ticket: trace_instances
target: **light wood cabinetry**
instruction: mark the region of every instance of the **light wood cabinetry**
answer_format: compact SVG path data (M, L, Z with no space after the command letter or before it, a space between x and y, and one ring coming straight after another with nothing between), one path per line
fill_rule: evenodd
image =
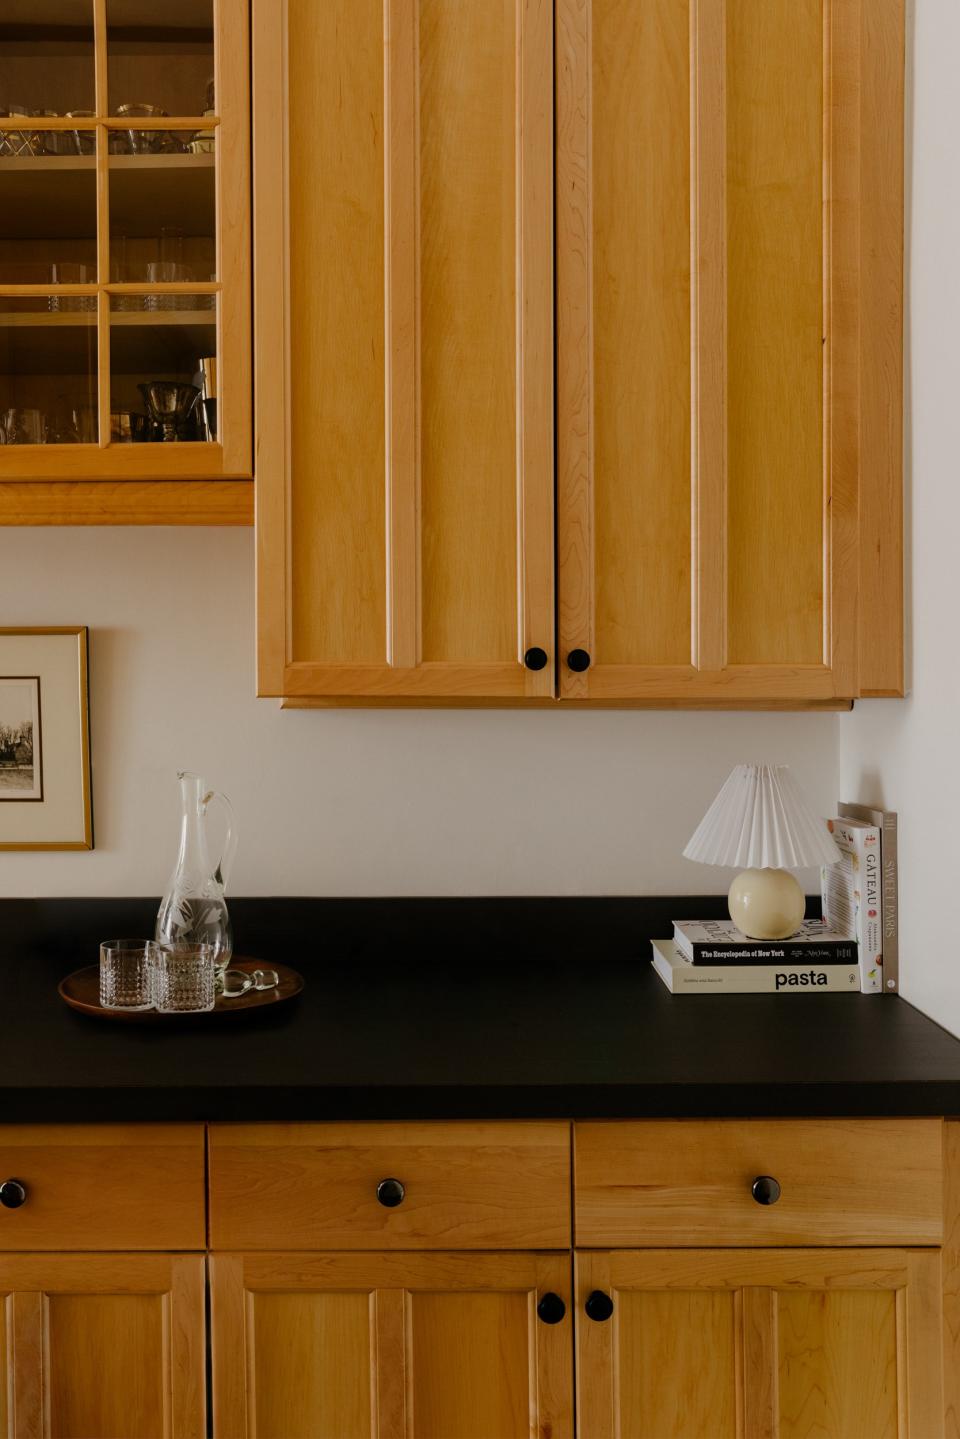
M545 698L553 694L552 57L551 8L535 0L449 5L443 0L334 1L319 8L306 0L259 0L253 5L255 110L259 627L259 692L291 696ZM525 668L523 656L533 646L545 651L542 668Z
M254 0L258 350L259 690L301 705L347 701L839 706L860 695L902 692L901 431L903 0L651 0L557 0L554 14L536 0L450 6L431 0L326 7L322 20L299 0ZM556 377L556 604L554 608L553 384ZM547 656L541 669L523 668L529 648ZM551 321L555 219L555 336Z
M578 1123L575 1127L576 1196L575 1239L579 1247L651 1246L940 1245L944 1236L943 1123L939 1120L832 1120L714 1121ZM760 1176L774 1176L781 1190L775 1204L756 1203L751 1187Z
M960 1121L921 1120L795 1121L216 1124L209 1126L209 1240L204 1226L201 1125L36 1126L0 1128L0 1157L27 1192L16 1208L0 1192L0 1431L20 1439L193 1439L207 1432L205 1303L209 1302L212 1427L217 1439L586 1439L957 1439L960 1388ZM751 1195L754 1169L779 1179L779 1194ZM58 1195L73 1194L78 1218L69 1220Z
M572 1321L569 1258L564 1254L407 1254L391 1253L216 1255L211 1259L214 1427L219 1439L408 1439L572 1439ZM554 1293L567 1305L564 1319L552 1324L537 1319L536 1305L543 1293Z
M900 410L903 14L900 0L862 6L855 0L659 0L641 7L613 0L559 0L557 58L558 496L560 656L583 648L594 662L580 674L561 664L561 696L573 699L824 699L899 692L902 688L900 542L898 425L872 430L869 416Z
M0 523L249 523L252 516L249 15L246 0L130 4L125 0L82 0L71 6L12 4L0 18L0 78L11 109L0 116L0 190L5 202L0 234ZM186 406L197 390L180 388L178 418L158 419L174 388L195 385L203 391L191 411Z
M0 1254L0 1338L4 1363L0 1381L0 1431L17 1439L199 1439L206 1433L205 1364L205 1262L202 1255L103 1254Z
M940 1259L936 1250L780 1250L603 1252L577 1255L578 1337L578 1433L582 1439L709 1439L901 1439L942 1434L943 1418L940 1344ZM584 1309L594 1291L610 1296L614 1313L608 1321L591 1321Z
M567 1248L570 1234L570 1141L566 1123L500 1123L244 1124L211 1126L209 1146L210 1238L214 1249L286 1248L290 1234L303 1249L512 1249ZM403 1188L397 1204L387 1205L378 1198L379 1185L392 1180ZM265 1229L261 1215L269 1209L272 1224Z

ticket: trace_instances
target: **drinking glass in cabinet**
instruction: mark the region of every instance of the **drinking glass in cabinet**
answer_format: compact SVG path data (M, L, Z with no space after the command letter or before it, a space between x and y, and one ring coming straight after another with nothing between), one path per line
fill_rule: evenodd
M114 115L127 113L143 115L145 107L154 107L156 114L182 118L203 116L207 85L214 68L213 0L106 0L109 110ZM190 144L193 137L175 129L167 133L160 128L159 132L179 150ZM124 111L121 107L137 107L135 111Z
M95 310L62 310L51 307L51 296L0 297L0 442L4 445L53 445L96 444L98 439L97 330Z
M4 203L0 207L0 284L60 283L54 268L69 265L86 266L92 283L96 281L97 237L96 161L94 155L51 155L43 152L17 155L0 155L0 183ZM9 143L13 131L0 130ZM53 132L44 132L48 139Z
M0 104L6 112L22 115L61 114L76 110L90 112L95 102L94 0L4 0L0 8Z
M162 283L155 265L179 265L181 282L207 282L216 279L216 154L184 155L111 155L109 159L109 202L112 278L130 283Z
M175 295L158 293L146 293L129 296L111 296L110 335L112 438L117 443L173 443L208 442L216 439L215 365L211 371L211 357L216 356L216 296L212 294ZM138 305L137 309L119 308L132 301Z

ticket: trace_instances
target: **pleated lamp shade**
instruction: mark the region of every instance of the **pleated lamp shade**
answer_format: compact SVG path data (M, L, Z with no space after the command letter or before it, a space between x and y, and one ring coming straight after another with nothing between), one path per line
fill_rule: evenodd
M687 859L707 864L756 869L793 869L834 864L842 858L823 820L811 814L787 765L740 764L732 771L683 852Z

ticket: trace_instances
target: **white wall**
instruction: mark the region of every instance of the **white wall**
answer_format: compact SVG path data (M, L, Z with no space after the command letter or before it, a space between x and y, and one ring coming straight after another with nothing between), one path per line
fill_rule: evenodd
M679 852L731 767L740 760L786 761L794 766L815 807L833 807L837 715L642 712L394 711L281 711L275 701L254 699L254 551L251 531L146 529L0 530L0 624L86 624L91 627L92 721L96 842L94 853L0 853L0 895L159 895L176 854L177 769L195 769L231 797L240 815L241 845L230 890L244 894L600 894L720 892L730 883L728 873L688 863Z
M841 788L846 795L896 808L901 814L901 908L902 994L954 1032L960 1035L960 960L953 932L957 885L953 868L960 824L960 656L958 650L958 582L960 571L960 197L956 151L960 122L960 88L957 84L956 57L960 52L960 7L955 0L920 0L913 18L912 84L908 86L908 183L906 453L908 538L907 581L912 692L908 701L866 701L839 722Z

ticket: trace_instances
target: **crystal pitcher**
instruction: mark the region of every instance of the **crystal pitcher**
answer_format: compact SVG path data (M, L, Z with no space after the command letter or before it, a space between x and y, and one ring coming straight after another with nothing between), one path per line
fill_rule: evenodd
M154 938L169 945L181 942L212 944L214 951L218 990L222 990L223 976L232 955L232 929L224 894L229 871L236 849L236 833L233 807L224 794L208 789L200 776L187 772L179 772L182 812L179 852L175 868L158 913ZM219 860L211 864L207 841L208 810L215 801L226 811L227 828Z

